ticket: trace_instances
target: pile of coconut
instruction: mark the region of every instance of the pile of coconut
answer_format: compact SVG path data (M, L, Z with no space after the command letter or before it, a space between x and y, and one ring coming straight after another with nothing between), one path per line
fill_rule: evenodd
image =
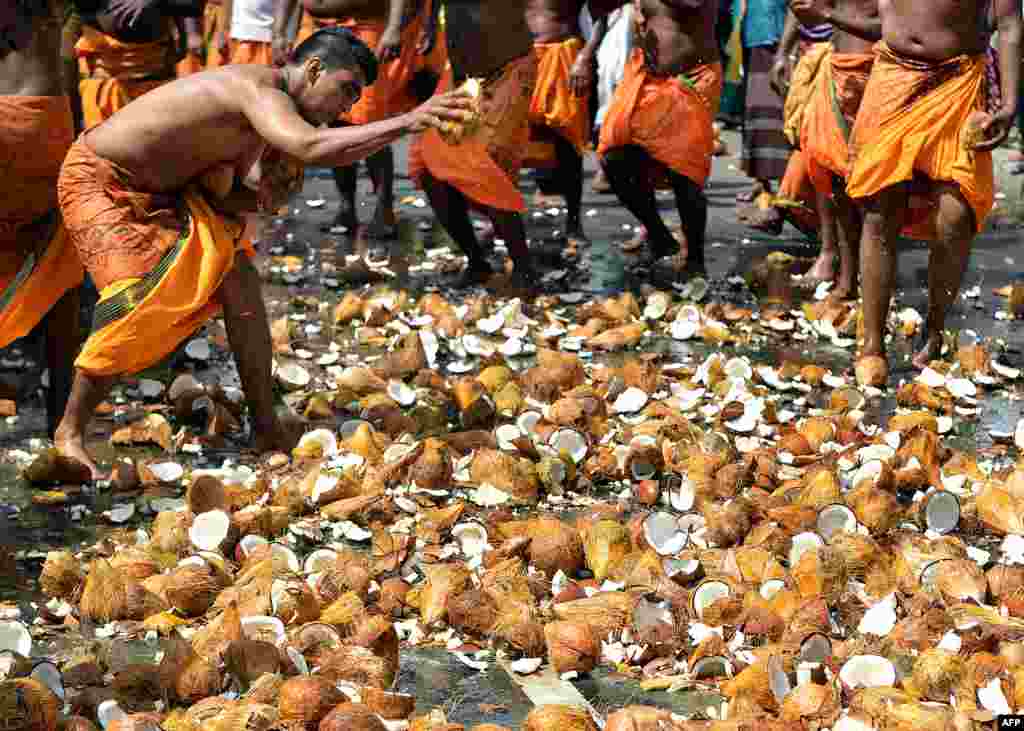
M103 518L124 527L79 553L49 553L38 581L47 598L36 624L99 638L148 638L161 648L151 662L125 663L89 644L59 666L32 663L32 633L18 621L0 627L7 679L0 686L0 717L21 719L3 729L141 731L341 731L345 729L459 729L438 711L416 716L415 698L395 691L401 646L444 646L472 669L498 662L519 675L549 672L569 681L605 665L650 690L716 689L727 701L701 720L651 708L625 708L603 719L571 706L539 706L522 726L529 731L604 729L829 728L839 731L984 728L995 716L1024 708L1024 467L997 467L943 443L956 420L976 417L979 388L1018 377L975 345L896 391L900 408L885 426L868 423L864 408L872 393L815 363L760 364L716 351L702 360L666 362L653 355L629 354L615 365L594 364L593 350L631 348L658 333L724 342L723 333L794 330L790 313L756 321L719 305L699 306L699 290L684 301L660 291L581 304L557 300L496 302L481 298L458 306L432 294L414 303L402 293L346 296L333 313L338 326L359 322L355 337L393 339L393 349L366 365L340 367L334 358L312 376L305 366L278 364L277 376L311 421L322 420L293 450L248 468L186 469L180 456L241 424L239 401L186 375L147 393L166 407L115 432L114 443L153 442L168 452L163 458L117 463L112 484L116 505ZM24 470L51 503L89 476L78 464L48 450ZM291 331L275 327L280 354Z

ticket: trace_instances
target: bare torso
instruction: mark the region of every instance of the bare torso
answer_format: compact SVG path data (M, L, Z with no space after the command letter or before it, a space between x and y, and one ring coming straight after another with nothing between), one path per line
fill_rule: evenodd
M718 14L718 0L670 0L639 0L639 8L635 17L637 26L639 44L643 50L649 67L659 74L666 75L678 74L697 65L713 63L719 61L719 54L715 28Z
M532 52L533 38L525 19L525 0L446 0L446 31L450 61L457 81L469 77L486 77L514 59Z
M302 4L305 11L315 18L346 19L353 19L359 21L386 21L389 15L390 3L386 0L302 0ZM414 17L422 5L423 0L406 0L404 23Z
M0 53L0 95L41 96L58 96L64 94L61 55L62 7L54 0L43 0L42 5L49 5L49 11L40 11L32 21L31 34L25 36L28 40L27 44L15 50Z
M535 41L539 43L551 43L580 35L579 16L584 4L583 0L526 0L526 21Z
M985 27L988 1L984 0L933 0L926 2L919 0L879 0L879 11L882 19L883 39L895 52L913 58L931 61L941 61L963 54L977 55L985 50Z
M264 141L251 126L242 110L240 99L279 88L279 72L271 68L252 65L236 65L191 75L147 93L87 134L86 142L101 156L119 165L130 173L134 183L141 191L156 193L177 191L206 170L219 165L234 165L237 176L243 178L264 150Z
M837 28L833 34L832 41L835 52L854 54L870 53L874 45L874 41L861 38ZM878 9L878 0L837 0L836 5L837 9L852 15L867 16L877 15Z
M82 21L124 42L143 43L164 39L168 34L168 16L159 6L154 5L144 10L136 22L131 25L119 21L109 13L108 0L77 0Z

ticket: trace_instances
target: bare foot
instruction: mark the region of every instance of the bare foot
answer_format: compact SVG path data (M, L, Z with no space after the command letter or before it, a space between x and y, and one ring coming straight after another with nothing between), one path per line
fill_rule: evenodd
M937 334L928 337L922 349L912 358L912 362L915 368L923 369L929 365L931 361L941 358L941 353L943 342L941 334Z
M810 269L804 274L803 283L807 286L812 286L816 287L819 282L833 281L835 274L835 257L834 253L822 251L819 255Z
M306 424L298 415L291 413L286 413L275 419L275 424L267 428L256 428L255 444L257 450L261 453L273 452L277 451L290 454L301 438L305 430Z
M55 438L55 445L57 449L62 455L76 460L88 467L93 481L105 479L108 477L101 472L86 450L81 436L66 436L58 429Z
M602 169L599 168L591 183L591 191L595 194L606 194L611 192L611 186Z
M561 207L563 201L561 196L554 194L546 194L539 189L534 194L532 202L535 207L542 208Z

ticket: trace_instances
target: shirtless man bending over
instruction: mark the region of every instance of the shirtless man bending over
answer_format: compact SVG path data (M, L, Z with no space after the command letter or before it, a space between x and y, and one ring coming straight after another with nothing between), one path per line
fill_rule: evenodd
M409 162L410 174L424 190L439 221L470 260L460 284L468 285L486 282L493 272L478 241L468 212L472 206L492 219L495 237L504 240L515 266L514 285L530 286L534 277L522 216L526 206L516 183L529 139L528 114L537 74L537 63L533 48L533 38L525 18L525 0L444 0L449 63L439 88L454 88L470 77L481 80L483 89L480 101L479 127L459 139L441 136L437 130L428 130L411 147Z
M538 78L533 94L529 118L531 137L530 147L524 167L555 167L554 187L564 196L568 212L565 232L567 240L566 256L571 258L585 239L580 214L583 180L583 157L591 134L589 104L591 88L594 82L595 54L606 32L607 16L602 14L595 24L590 41L584 42L578 20L586 0L526 0L526 20L533 37L538 63Z
M258 275L246 255L237 214L278 209L301 186L302 165L348 166L407 134L466 117L467 100L460 93L436 97L409 113L386 121L341 129L319 129L352 106L376 76L377 64L371 51L347 31L336 27L318 32L296 49L289 64L280 69L240 64L191 75L149 93L83 136L73 145L61 170L58 193L67 228L82 261L101 293L91 334L77 360L71 400L55 437L59 449L96 469L83 447L83 436L89 420L119 374L139 372L164 358L222 306L229 342L234 353L259 450L290 449L297 437L275 415L271 377L271 340ZM262 176L255 190L241 182L258 160Z
M816 196L816 206L820 219L821 252L809 274L813 279L835 282L829 295L837 299L848 299L856 295L858 265L857 256L861 229L860 214L845 193L849 154L849 139L875 58L874 45L881 37L881 23L878 12L878 0L791 0L790 8L804 25L830 23L834 30L829 50L821 61L809 95L800 132L800 146Z
M40 323L45 329L45 349L50 381L47 396L48 427L51 435L67 401L71 383L72 363L80 340L78 287L83 279L83 269L60 221L57 199L57 179L62 161L73 141L74 129L68 89L77 91L77 75L66 75L62 68L62 36L63 2L57 0L7 0L0 9L0 156L5 174L0 183L0 349L29 333ZM72 57L70 48L64 49L65 62Z
M608 180L619 199L647 230L650 264L662 259L674 276L704 272L704 243L708 205L703 189L710 172L714 145L713 122L719 108L723 79L716 36L717 0L636 0L636 33L639 47L635 49L601 129L599 152ZM655 196L656 188L667 184L674 192L682 226L681 242L676 239L660 217Z
M896 237L906 219L911 180L916 193L923 185L932 196L935 234L929 261L929 300L924 347L914 356L914 366L923 367L940 355L946 313L957 297L974 236L980 231L995 199L991 150L1005 142L1017 108L1020 67L1021 0L991 0L999 37L1002 91L988 88L986 66L988 45L986 29L989 0L879 0L883 38L851 136L852 163L846 193L865 208L860 257L863 297L864 340L857 368L858 381L872 385L884 384L888 377L884 333L895 279Z
M432 49L435 18L430 0L412 0L403 8L378 0L303 0L302 6L307 18L296 41L300 42L316 29L338 25L347 27L377 54L380 66L378 78L354 107L333 124L340 126L375 122L409 111L417 106L418 101L413 91L413 82L425 53ZM376 194L376 208L367 232L374 238L386 240L397 237L397 222L394 206L394 159L391 147L387 146L366 159L366 166ZM340 197L340 206L335 225L344 226L354 238L359 224L355 201L358 165L333 170ZM286 60L288 20L299 6L299 0L278 0L275 10L275 60L280 64Z

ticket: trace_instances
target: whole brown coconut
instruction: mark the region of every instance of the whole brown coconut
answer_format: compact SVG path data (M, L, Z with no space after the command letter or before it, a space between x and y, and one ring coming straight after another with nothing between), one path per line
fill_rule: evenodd
M599 731L597 727L587 710L576 706L551 704L537 707L525 719L522 726L522 731Z
M648 706L628 706L610 715L606 721L605 731L660 731L665 728L671 728L673 723L671 711Z
M498 608L489 595L480 589L471 589L450 599L447 606L448 610L448 621L451 626L464 631L479 635L488 635L498 619Z
M165 595L171 606L187 617L198 617L202 615L211 607L219 592L220 588L211 576L207 569L195 566L186 566L173 572L165 588Z
M544 630L548 658L555 672L559 674L573 671L584 673L591 671L596 666L601 650L600 642L588 624L574 621L557 621L545 625Z
M281 685L278 706L281 721L291 723L300 722L310 731L314 731L321 720L328 715L333 707L345 701L346 697L333 683L321 676L298 676L287 680Z
M234 676L246 687L263 675L277 673L280 666L280 652L276 646L265 641L243 639L234 641L228 646L224 659L227 672Z
M318 731L386 731L386 727L379 717L366 705L351 703L342 703L334 708L319 724Z
M582 540L577 530L556 518L540 517L529 522L527 534L531 539L528 549L530 563L536 568L544 572L548 577L552 577L560 570L570 577L574 577L585 565L585 558Z

